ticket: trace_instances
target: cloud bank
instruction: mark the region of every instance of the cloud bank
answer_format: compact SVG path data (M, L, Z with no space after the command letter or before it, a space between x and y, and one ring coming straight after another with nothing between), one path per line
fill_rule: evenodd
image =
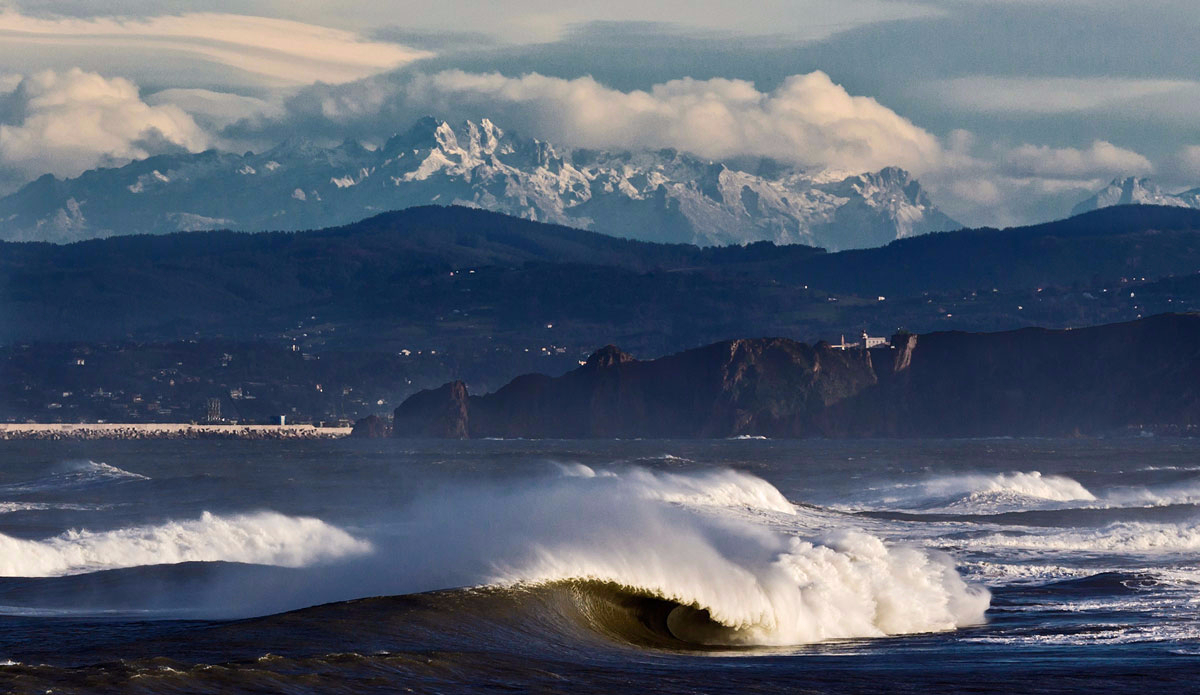
M280 19L220 13L191 13L151 17L142 19L54 17L33 17L11 10L0 11L0 41L13 49L0 63L27 62L32 53L42 62L54 65L57 52L90 57L88 64L106 63L106 56L121 54L153 57L180 56L215 64L257 77L262 84L273 86L306 85L314 82L339 83L355 80L429 57L431 53L388 42L366 40L353 32ZM153 71L154 63L143 69Z
M295 120L327 130L331 123L363 134L397 129L426 113L455 120L485 116L520 132L553 142L579 147L621 149L676 148L714 159L747 156L769 157L805 167L858 171L898 165L919 173L938 166L943 152L937 138L872 98L852 95L821 71L789 77L776 89L765 93L743 79L672 80L645 90L620 91L605 86L590 77L564 79L533 74L516 77L449 70L432 74L407 74L397 79L367 80L340 88L317 86L292 99L287 106Z
M212 137L184 110L172 104L150 105L141 99L136 84L121 78L108 78L76 68L62 73L45 71L20 79L8 94L0 94L0 168L10 177L32 178L47 173L63 176L73 176L102 164L120 163L171 150L201 151L210 145Z

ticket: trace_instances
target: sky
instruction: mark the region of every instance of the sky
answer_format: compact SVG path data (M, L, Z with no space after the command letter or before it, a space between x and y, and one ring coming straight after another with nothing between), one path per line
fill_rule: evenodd
M674 147L714 159L768 156L811 170L852 173L899 165L915 173L942 209L965 224L1003 226L1064 217L1073 205L1117 176L1150 176L1171 192L1200 186L1200 17L1193 0L811 0L608 0L603 3L562 0L318 2L314 0L107 0L0 0L0 193L43 175L68 176L165 152L262 150L292 136L324 142L381 142L426 114L451 120L490 118L509 131L570 146L617 149Z

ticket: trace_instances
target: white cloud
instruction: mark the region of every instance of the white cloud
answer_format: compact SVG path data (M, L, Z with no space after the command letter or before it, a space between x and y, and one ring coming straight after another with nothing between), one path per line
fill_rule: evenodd
M370 80L343 88L314 88L291 102L291 107L311 118L346 124L377 124L381 130L429 113L453 120L486 116L518 132L553 142L580 147L624 149L672 147L715 159L743 155L770 157L808 167L829 167L857 171L896 165L920 172L937 166L943 154L937 138L872 98L852 95L821 71L789 77L773 92L761 92L749 81L723 79L681 79L659 84L648 90L621 91L604 86L588 76L569 80L532 74L520 77L447 71L406 76L397 81Z
M190 116L176 105L149 105L140 98L136 84L121 78L109 79L97 74L73 69L63 73L45 71L25 78L9 93L0 97L0 168L18 172L30 178L47 172L68 177L99 165L144 158L158 152L180 149L196 152L208 147L210 138Z
M1029 176L1060 178L1092 178L1111 175L1139 175L1151 173L1154 167L1146 157L1136 152L1116 146L1106 141L1098 140L1086 149L1068 148L1055 148L1026 144L1009 151L1004 157L1005 166L1013 172Z
M42 67L63 67L58 61L60 53L82 65L79 56L89 56L89 65L104 64L108 55L131 54L139 56L186 57L256 76L265 85L281 86L310 84L314 82L343 83L398 67L431 54L392 43L366 40L353 32L287 20L234 14L198 13L159 16L142 19L54 17L33 17L11 10L0 11L0 40L9 48L0 59L0 67L27 69L34 60ZM155 64L142 68L149 73L154 71Z
M1200 82L1187 80L1098 77L1081 78L973 76L936 81L927 87L930 93L948 106L962 111L1020 115L1053 115L1095 112L1126 113L1144 118L1171 119L1193 118L1200 105Z

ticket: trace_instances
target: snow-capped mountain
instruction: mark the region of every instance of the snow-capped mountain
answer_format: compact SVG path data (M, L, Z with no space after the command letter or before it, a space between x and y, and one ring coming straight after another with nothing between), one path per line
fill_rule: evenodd
M1148 178L1127 177L1123 179L1118 178L1092 196L1077 204L1072 210L1072 215L1078 214L1105 207L1136 204L1159 205L1200 209L1200 187L1176 194L1164 193L1156 183Z
M960 227L934 206L918 183L905 171L894 168L846 177L815 176L765 160L739 166L708 161L675 151L605 152L566 148L507 134L490 121L467 122L456 128L428 117L374 151L352 141L329 149L303 141L289 141L259 154L204 153L156 156L115 169L96 169L68 181L45 176L0 200L0 239L66 242L109 235L217 228L249 230L302 230L345 224L382 211L431 204L476 206L512 215L645 240L716 245L766 240L817 245L833 250L881 245L902 237Z

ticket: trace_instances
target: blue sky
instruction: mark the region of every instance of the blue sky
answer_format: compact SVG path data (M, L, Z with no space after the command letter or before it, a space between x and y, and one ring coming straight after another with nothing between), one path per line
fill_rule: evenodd
M1171 190L1200 186L1200 16L1192 0L1161 0L1132 4L1110 0L775 0L576 3L546 0L327 3L304 0L218 0L204 3L124 0L102 3L28 0L0 4L0 189L8 190L45 172L62 176L172 150L259 149L295 134L333 143L352 138L380 142L426 113L451 119L490 117L509 130L570 145L613 148L674 146L713 158L770 155L806 168L852 172L896 164L914 171L948 213L971 225L1003 225L1063 216L1073 203L1117 175L1149 175Z

